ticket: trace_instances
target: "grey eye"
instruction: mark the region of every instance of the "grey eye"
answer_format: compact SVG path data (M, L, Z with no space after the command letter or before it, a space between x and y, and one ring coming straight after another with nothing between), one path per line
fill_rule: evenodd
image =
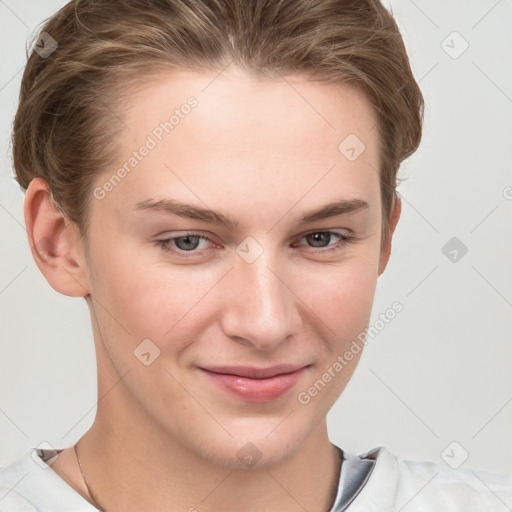
M174 242L176 246L180 249L185 251L190 250L194 250L198 247L201 237L193 235L186 235L186 236L174 238Z
M332 233L326 232L317 232L309 234L305 237L308 242L314 247L323 247L328 246L330 241L331 241Z

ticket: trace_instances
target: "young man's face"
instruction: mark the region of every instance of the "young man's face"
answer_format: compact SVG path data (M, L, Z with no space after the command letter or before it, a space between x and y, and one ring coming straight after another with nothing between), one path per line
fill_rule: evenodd
M353 350L350 361L344 355L369 322L377 278L386 264L388 253L381 250L381 207L376 117L362 94L346 86L335 86L295 79L259 81L246 75L184 74L160 79L136 94L124 119L127 126L117 164L94 180L95 194L91 207L90 250L83 262L83 281L88 292L99 360L100 396L108 392L99 404L97 413L117 428L164 436L200 457L231 467L245 463L262 467L282 462L325 431L325 416L350 379L362 352ZM326 206L348 200L354 208L346 213ZM170 203L175 211L147 207L159 201ZM125 171L104 185L126 162ZM209 211L190 219L190 212Z

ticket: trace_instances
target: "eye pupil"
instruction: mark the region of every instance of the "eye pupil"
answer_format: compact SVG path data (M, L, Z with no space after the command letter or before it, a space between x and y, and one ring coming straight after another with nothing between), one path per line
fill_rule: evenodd
M306 238L308 238L308 243L310 243L315 247L323 247L328 245L330 240L331 234L326 232L318 232L314 233L308 234Z

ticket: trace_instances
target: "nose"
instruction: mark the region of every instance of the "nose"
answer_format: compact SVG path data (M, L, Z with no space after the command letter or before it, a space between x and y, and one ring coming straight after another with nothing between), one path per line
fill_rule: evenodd
M290 276L274 263L264 253L255 261L248 263L241 259L235 261L233 270L229 274L228 282L224 283L221 325L225 334L234 340L251 346L262 351L270 351L275 349L286 340L298 332L300 324L300 313L297 308L297 300L289 283Z

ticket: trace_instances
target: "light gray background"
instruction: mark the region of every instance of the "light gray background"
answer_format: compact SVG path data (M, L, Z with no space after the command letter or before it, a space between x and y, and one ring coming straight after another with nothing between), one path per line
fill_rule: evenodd
M393 252L387 270L379 280L371 323L395 301L400 301L405 309L369 342L356 373L328 417L332 441L351 453L361 453L377 446L385 446L399 457L415 460L429 460L458 467L467 453L470 457L459 467L512 473L512 171L512 0L415 0L385 2L391 6L403 33L415 74L426 99L425 131L421 149L405 163L400 173L403 211L394 239ZM84 300L61 296L48 285L32 260L24 228L22 194L14 181L9 151L9 136L25 60L24 43L34 28L66 2L54 0L0 0L1 40L0 110L1 126L0 226L2 245L0 268L0 466L20 456L28 448L46 440L56 446L69 446L87 430L94 418L96 398L95 362L89 316ZM457 237L469 250L458 262L449 261L441 249L452 237ZM458 57L466 42L470 47Z

